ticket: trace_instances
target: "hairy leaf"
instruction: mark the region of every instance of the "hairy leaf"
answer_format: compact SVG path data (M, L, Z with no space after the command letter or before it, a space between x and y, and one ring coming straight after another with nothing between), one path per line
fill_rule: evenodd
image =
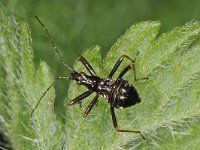
M83 52L83 54L97 72L99 76L106 78L120 56L125 54L136 60L136 71L137 78L149 77L149 80L143 80L135 81L132 70L123 77L135 86L142 100L141 103L123 110L116 110L119 125L121 129L140 130L146 138L144 141L138 134L128 133L118 133L113 129L109 106L103 98L100 98L98 106L94 108L87 118L82 117L85 109L95 95L95 94L84 100L81 108L79 105L75 106L67 107L66 127L67 139L67 149L119 149L123 148L140 149L170 149L174 148L181 149L191 147L198 150L199 146L198 141L200 137L198 135L200 128L198 127L200 110L200 41L199 37L200 33L200 22L188 22L185 26L177 28L167 33L157 36L160 26L159 21L144 21L133 25L112 47L103 60L101 60L100 50L99 46L93 47ZM72 81L69 88L67 101L74 98L85 91L86 88L78 86ZM114 76L115 79L122 70L122 69L132 62L125 59ZM81 63L76 61L74 68L79 71L86 71ZM136 53L139 53L138 57L136 58ZM191 142L187 139L193 139Z
M0 79L1 80L0 87L0 106L1 104L0 113L3 122L0 122L2 128L5 128L4 132L10 140L13 148L21 150L24 149L58 149L62 144L60 128L58 123L55 118L55 113L54 115L53 108L54 91L53 88L41 103L38 108L33 115L33 117L30 116L32 109L36 104L43 91L49 86L49 83L53 82L52 76L47 66L44 62L41 62L39 68L35 71L33 60L33 55L31 45L30 31L27 24L23 22L20 18L12 15L8 15L5 10L3 6L0 7L0 63L1 67L0 74L1 74Z
M95 93L84 100L80 105L66 106L66 114L63 114L65 120L63 124L57 121L53 109L53 101L55 96L53 88L48 91L31 118L30 115L31 111L34 107L43 93L49 86L53 82L53 78L45 62L41 62L36 71L33 61L33 57L31 45L30 31L27 25L18 17L6 14L4 9L1 5L0 14L0 117L1 132L4 132L10 141L14 149L103 149L196 149L200 149L199 144L200 137L198 133L200 132L199 121L200 123L200 75L200 22L196 21L190 22L183 26L158 36L160 25L160 21L146 21L135 24L128 29L124 35L120 37L107 54L102 59L100 46L94 46L87 49L82 53L100 77L106 78L120 56L127 55L135 60L135 66L137 78L141 78L148 77L148 80L142 80L134 81L134 75L133 71L129 71L123 78L127 80L136 88L141 98L142 102L134 106L120 110L116 110L117 119L120 129L140 130L147 140L142 139L139 134L129 133L117 133L113 128L109 105L103 98L99 98L99 103L90 113L87 118L83 118L83 114L86 108L95 95ZM85 87L79 86L71 80L66 98L67 102L87 90ZM113 77L115 80L120 72L131 62L125 59ZM74 70L88 72L80 62L76 61L74 65Z

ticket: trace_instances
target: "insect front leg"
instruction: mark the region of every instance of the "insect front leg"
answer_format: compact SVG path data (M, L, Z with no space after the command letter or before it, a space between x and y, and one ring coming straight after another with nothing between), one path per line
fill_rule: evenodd
M119 129L117 122L116 115L115 117L114 107L111 106L110 109L113 123L114 129L118 132L126 132L139 133L142 138L145 139L143 135L142 135L140 131L124 130Z
M89 72L91 75L96 76L96 74L94 70L87 60L80 54L78 56L78 60L82 62L85 67Z
M84 99L93 93L93 91L89 90L80 95L75 98L67 103L68 106L73 105L77 103L81 103L79 102Z

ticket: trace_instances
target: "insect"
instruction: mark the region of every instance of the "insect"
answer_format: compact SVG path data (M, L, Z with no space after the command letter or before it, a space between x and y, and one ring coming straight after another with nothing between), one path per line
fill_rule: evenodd
M117 132L128 132L139 133L143 139L145 139L143 135L142 135L140 131L126 130L119 129L116 117L114 110L116 108L124 108L129 107L138 103L142 101L141 100L135 88L128 81L123 79L123 77L129 70L133 69L134 73L134 79L135 81L143 79L149 79L147 78L143 78L137 79L136 76L135 63L137 56L137 54L135 60L126 55L122 55L115 64L113 68L107 78L102 78L98 76L92 67L89 63L84 57L84 56L80 54L78 55L78 59L85 67L89 73L90 75L85 74L87 73L82 72L78 72L73 69L66 64L58 51L58 50L53 41L45 25L41 22L37 16L36 17L37 21L39 22L44 29L54 49L58 55L60 59L61 62L64 66L69 72L69 76L62 76L57 78L46 90L43 94L34 108L31 113L31 117L32 116L34 112L45 95L49 90L52 86L53 87L58 80L75 80L78 85L82 85L86 87L88 90L67 103L68 106L76 104L81 102L81 101L95 92L97 94L96 95L90 103L86 109L83 116L87 117L89 113L92 109L94 105L98 104L98 98L101 96L105 98L109 104L114 128ZM122 62L125 58L129 60L132 63L123 69L123 70L119 75L116 80L112 79L113 76L119 67Z

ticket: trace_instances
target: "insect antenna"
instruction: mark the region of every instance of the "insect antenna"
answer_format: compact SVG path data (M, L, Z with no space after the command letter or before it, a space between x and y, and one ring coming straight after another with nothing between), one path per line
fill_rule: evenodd
M43 98L50 89L55 85L58 80L60 80L64 79L62 80L67 79L72 79L70 77L64 76L62 77L60 77L55 80L45 91L40 98L34 108L35 109L32 109L31 113L31 117L32 117L34 112L39 105L39 104L42 100Z
M51 44L52 44L53 48L56 52L59 57L61 62L64 66L64 67L70 71L70 76L72 72L73 74L75 71L65 63L57 48L54 43L51 37L49 32L48 31L46 27L42 22L36 15L35 17L36 19L44 29L49 39ZM39 104L42 100L43 98L50 89L55 85L58 80L67 79L71 79L71 77L63 76L64 77L60 77L55 80L45 91L39 99L35 107L34 106L34 110L33 108L31 112L31 117L32 117L34 112L39 105Z
M46 27L42 22L36 15L35 17L37 21L38 21L45 31L50 41L50 42L52 45L54 49L58 55L62 64L63 64L65 68L66 68L72 72L74 72L74 70L65 63L64 60L60 54L52 39L52 38Z
M42 95L38 101L35 107L34 106L34 110L33 108L31 112L31 117L32 117L34 112L43 98L46 94L51 88L52 87L55 85L58 80L58 79L54 81L46 90Z

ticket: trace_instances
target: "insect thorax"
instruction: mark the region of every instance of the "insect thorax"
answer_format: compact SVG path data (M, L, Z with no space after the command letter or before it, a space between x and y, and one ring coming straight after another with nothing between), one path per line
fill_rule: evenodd
M110 79L103 79L101 78L99 82L97 87L96 92L102 96L107 100L108 100L109 95L111 92L111 91L114 81Z

